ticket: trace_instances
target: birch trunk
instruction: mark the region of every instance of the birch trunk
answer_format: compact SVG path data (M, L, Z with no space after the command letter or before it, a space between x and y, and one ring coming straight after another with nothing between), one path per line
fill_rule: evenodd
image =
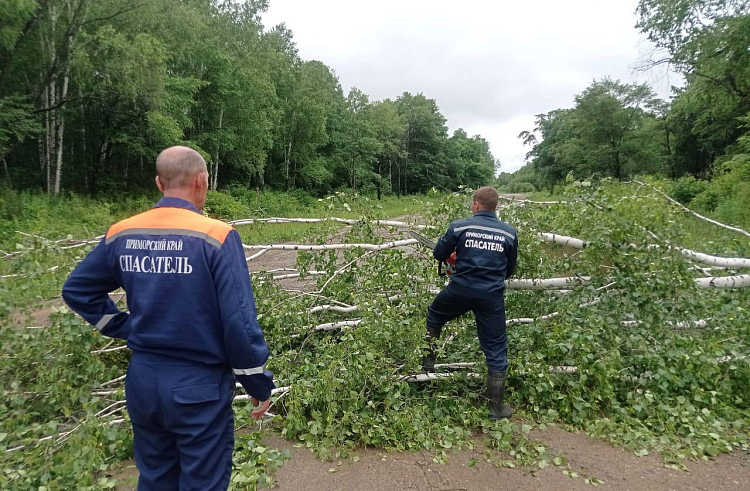
M6 180L7 186L11 188L11 181L6 160L5 157L2 157L3 164Z
M210 189L216 192L218 185L218 175L220 162L219 159L219 145L217 145L214 157L214 161L212 166L213 170L211 178ZM223 125L223 119L224 109L222 108L219 115L218 129L221 130Z

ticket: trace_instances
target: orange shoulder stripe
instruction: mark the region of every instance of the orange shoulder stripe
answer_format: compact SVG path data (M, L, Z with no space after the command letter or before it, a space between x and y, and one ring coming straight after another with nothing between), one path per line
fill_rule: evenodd
M221 221L209 218L186 209L169 207L158 207L121 221L113 225L106 234L106 244L120 236L127 235L183 235L201 238L218 247L222 245L233 227Z

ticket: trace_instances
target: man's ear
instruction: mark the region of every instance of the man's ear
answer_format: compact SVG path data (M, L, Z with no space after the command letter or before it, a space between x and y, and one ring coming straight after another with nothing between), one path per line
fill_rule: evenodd
M155 178L156 185L160 192L164 193L165 189L160 180L158 174Z

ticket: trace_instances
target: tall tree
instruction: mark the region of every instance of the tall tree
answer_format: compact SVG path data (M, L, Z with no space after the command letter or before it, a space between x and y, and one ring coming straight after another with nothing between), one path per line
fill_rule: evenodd
M406 124L406 131L404 137L406 155L403 162L398 168L399 172L397 186L398 193L404 192L409 193L426 191L432 187L446 190L447 178L447 168L444 157L445 144L447 136L446 118L440 113L436 100L427 98L422 93L414 95L405 91L396 101L399 111Z

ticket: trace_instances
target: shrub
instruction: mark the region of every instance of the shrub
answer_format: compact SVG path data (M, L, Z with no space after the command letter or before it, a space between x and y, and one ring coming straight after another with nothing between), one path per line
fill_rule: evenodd
M687 205L698 195L705 191L709 185L708 181L694 179L696 178L692 176L686 176L679 179L673 183L669 194L680 202Z
M206 214L212 217L227 220L246 218L249 214L248 207L239 200L235 199L232 195L216 191L209 191L208 193L204 210Z

